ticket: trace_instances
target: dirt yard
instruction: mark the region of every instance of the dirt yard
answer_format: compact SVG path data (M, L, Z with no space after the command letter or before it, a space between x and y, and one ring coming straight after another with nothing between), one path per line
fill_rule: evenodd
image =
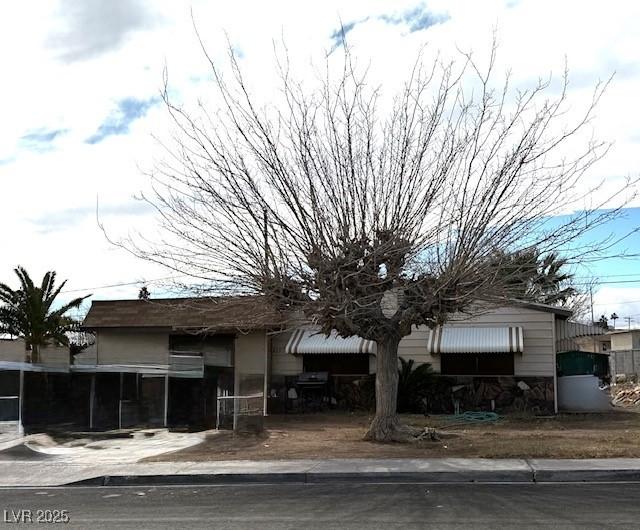
M441 436L441 441L422 441L410 444L379 444L362 441L362 437L370 417L363 414L315 414L266 417L266 431L259 435L235 435L230 432L210 433L202 443L186 449L149 458L145 461L200 461L250 459L261 460L348 458L429 458L452 457L519 458L581 458L640 457L640 413L623 410L599 414L567 414L545 418L523 417L505 417L494 423L473 424L456 422L447 417L404 416L404 421L419 427L429 426L436 427Z

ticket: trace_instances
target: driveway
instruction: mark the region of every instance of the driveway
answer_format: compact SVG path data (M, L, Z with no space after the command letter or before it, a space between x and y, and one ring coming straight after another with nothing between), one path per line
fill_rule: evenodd
M142 459L156 456L175 451L184 450L202 443L207 436L214 436L215 432L208 431L192 433L181 433L169 432L165 429L143 429L121 434L121 437L102 434L88 434L84 437L75 437L55 438L47 434L36 434L20 437L15 435L4 440L0 436L0 461L23 461L44 460L55 462L75 464L92 463L98 464L121 463L136 463Z

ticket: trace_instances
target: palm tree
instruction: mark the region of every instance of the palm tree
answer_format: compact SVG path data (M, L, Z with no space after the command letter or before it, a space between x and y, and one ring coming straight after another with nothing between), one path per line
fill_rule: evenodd
M434 373L430 363L424 363L416 366L413 359L406 360L402 357L399 357L400 366L398 372L399 377L398 382L397 408L399 412L418 412L421 405L421 400L427 396L430 387L434 380Z
M20 288L16 290L11 289L8 285L0 283L0 333L5 333L24 338L27 348L31 350L31 362L35 363L39 362L40 348L46 346L52 342L67 346L69 342L66 332L73 326L73 320L65 315L70 309L79 307L84 299L91 295L76 298L54 310L52 308L57 297L66 284L66 280L56 287L55 285L56 273L51 270L44 275L40 288L36 286L25 269L19 266L14 270L20 281Z

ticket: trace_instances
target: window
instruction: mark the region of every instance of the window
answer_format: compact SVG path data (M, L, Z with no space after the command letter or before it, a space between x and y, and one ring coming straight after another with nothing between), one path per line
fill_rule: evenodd
M359 354L309 354L303 356L303 364L305 372L327 372L331 375L364 375L369 374L369 355Z
M205 337L198 335L170 335L169 340L169 348L172 354L177 355L183 354L186 355L202 355L203 346L205 341Z
M451 354L441 354L441 375L485 375L489 376L502 375L514 375L514 353L467 353Z

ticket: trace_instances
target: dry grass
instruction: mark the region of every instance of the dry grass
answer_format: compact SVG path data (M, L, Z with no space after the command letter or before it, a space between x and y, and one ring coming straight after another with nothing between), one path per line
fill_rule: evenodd
M542 418L509 416L496 423L470 424L454 423L446 417L405 416L403 420L413 425L436 427L441 434L441 441L423 441L410 444L379 444L363 441L362 437L370 417L363 414L315 414L267 417L266 431L260 435L235 435L229 432L211 433L202 444L183 450L154 457L148 461L205 461L246 459L261 460L348 458L428 458L451 457L518 458L579 458L640 457L640 413L622 410L603 414L565 414L554 417Z

